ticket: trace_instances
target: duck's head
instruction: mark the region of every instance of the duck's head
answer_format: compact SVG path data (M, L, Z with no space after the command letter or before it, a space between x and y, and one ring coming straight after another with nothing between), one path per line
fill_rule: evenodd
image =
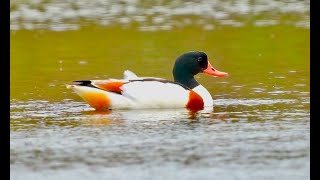
M200 84L195 81L195 80L193 76L198 74L199 73L203 73L216 77L223 77L228 75L228 73L219 71L212 66L208 60L208 59L207 55L203 52L199 51L192 51L183 54L176 59L173 71L174 80L179 83L183 84L192 89Z

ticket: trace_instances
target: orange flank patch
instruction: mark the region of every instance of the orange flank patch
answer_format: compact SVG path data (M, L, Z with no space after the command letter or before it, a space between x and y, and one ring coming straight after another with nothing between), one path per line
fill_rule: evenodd
M204 107L204 103L202 97L198 94L192 90L190 90L188 104L187 102L186 108L191 109L189 110L195 111L202 110Z
M103 93L86 93L81 96L89 105L97 110L101 110L106 109L110 106L110 99Z
M120 81L115 81L113 82L108 82L100 83L98 82L94 84L96 86L104 90L111 92L121 93L121 91L122 91L120 87L125 83Z

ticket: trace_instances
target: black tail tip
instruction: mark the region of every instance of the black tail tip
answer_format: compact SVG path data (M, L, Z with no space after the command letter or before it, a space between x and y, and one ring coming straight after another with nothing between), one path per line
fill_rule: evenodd
M92 82L89 80L77 80L79 81L74 81L70 84L73 85L86 86L91 85Z

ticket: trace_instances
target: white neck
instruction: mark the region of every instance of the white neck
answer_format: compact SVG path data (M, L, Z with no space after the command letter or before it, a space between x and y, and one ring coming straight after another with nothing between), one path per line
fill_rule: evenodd
M207 91L208 90L201 85L196 86L198 87L193 88L193 92L194 91L201 96L204 102L204 106L206 107L207 106L213 106L213 100L211 94Z

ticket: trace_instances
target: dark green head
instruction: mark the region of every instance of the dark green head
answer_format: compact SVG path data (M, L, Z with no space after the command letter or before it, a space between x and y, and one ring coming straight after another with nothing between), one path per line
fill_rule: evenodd
M219 77L221 77L227 75L227 73L221 72L212 67L208 60L206 53L199 51L192 51L183 54L177 58L174 66L173 71L174 80L179 83L184 85L192 89L200 84L194 79L194 75L198 74L199 73L204 73Z

